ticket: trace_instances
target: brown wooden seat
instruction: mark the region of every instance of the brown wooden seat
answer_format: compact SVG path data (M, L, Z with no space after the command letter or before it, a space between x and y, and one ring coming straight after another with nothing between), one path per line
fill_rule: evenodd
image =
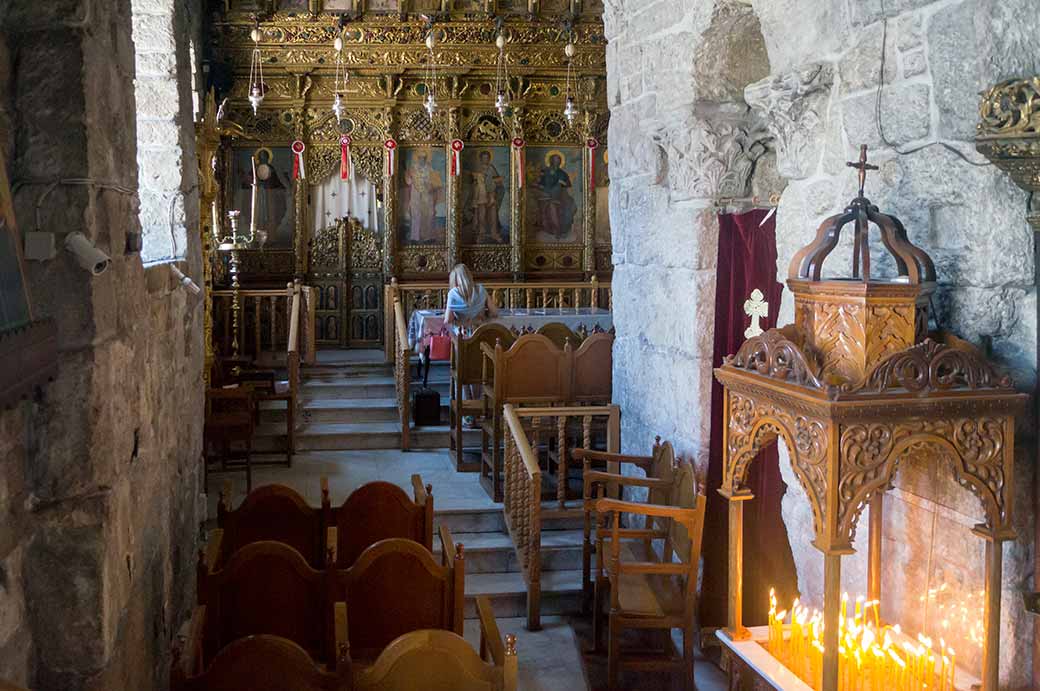
M501 342L492 347L487 342L480 345L485 358L485 380L491 383L484 386L485 420L482 426L482 457L481 478L494 501L502 502L502 448L503 438L502 409L504 405L551 405L565 402L569 395L573 350L569 345L561 350L547 337L540 334L530 334L519 337L507 350Z
M479 464L474 468L465 463L463 444L464 435L463 418L467 416L482 417L484 409L482 394L471 400L465 397L466 386L480 387L482 383L483 365L482 343L487 343L492 346L497 342L501 342L507 349L515 340L515 335L507 328L497 323L487 323L480 326L468 338L457 332L453 337L450 377L450 449L455 452L457 471L479 470Z
M673 486L669 505L629 502L606 498L597 500L595 508L601 519L607 519L609 538L600 542L596 561L605 562L610 592L608 667L609 689L617 689L621 670L626 665L648 671L677 671L685 689L694 690L693 671L697 608L696 591L706 497L698 497L692 465L684 462L679 464L673 479ZM664 645L664 651L623 651L621 647L622 630L626 629L657 630ZM622 528L621 514L644 519L651 528ZM683 651L676 651L670 635L671 629L681 629L683 634ZM659 557L651 542L662 537L662 531L656 528L663 519L668 527L663 534L663 548ZM604 554L603 546L609 544L609 555Z
M247 483L247 491L252 489L252 442L255 426L255 399L251 388L242 386L233 388L208 389L206 393L206 408L203 439L203 447L205 474L204 484L208 487L209 463L214 460L219 461L221 470L245 470Z
M563 323L555 322L550 322L539 327L536 332L549 338L558 348L562 349L569 343L572 348L577 348L582 341L581 336L573 331Z
M322 508L312 508L294 489L281 485L267 485L250 492L238 509L230 509L231 488L229 482L222 491L218 505L218 529L211 534L207 562L209 570L220 569L230 556L243 547L254 542L269 540L287 544L299 552L313 568L323 568L327 562L324 523L324 508L328 502L328 484L326 478L322 478Z
M572 369L572 380L569 403L600 405L608 405L612 399L612 349L614 341L614 335L610 333L596 333L590 335L575 348Z
M330 663L336 659L337 639L333 618L337 597L334 573L330 570L316 570L310 567L302 555L290 546L271 541L250 543L233 554L224 567L201 578L198 614L202 619L200 628L202 663L204 667L228 644L245 636L269 634L287 639L302 647L315 662Z
M389 644L371 666L353 675L353 691L514 691L517 687L517 658L514 636L509 636L504 645L488 599L481 597L476 600L481 624L481 649L479 654L457 633L441 630L423 630L406 633Z
M346 691L350 689L350 667L345 660L331 671L317 664L302 647L289 640L271 635L247 636L230 643L220 651L206 668L195 673L184 673L183 669L184 661L175 658L171 678L171 691Z
M607 495L617 497L619 492L626 487L647 493L646 502L654 504L667 504L673 489L675 470L675 455L671 442L663 442L657 437L650 457L608 453L577 448L572 451L572 458L583 463L583 590L585 607L590 604L593 596L592 559L598 539L608 540L609 536L592 531L596 523L595 502ZM642 472L642 477L625 472L625 465ZM598 571L596 578L600 582L606 575Z
M335 571L337 594L348 603L350 649L353 658L368 661L374 660L384 648L400 635L422 629L444 629L463 635L464 578L465 574L463 547L455 544L447 527L441 527L442 563L440 565L428 549L412 540L393 538L380 541L367 548L349 569Z
M350 568L368 547L388 538L405 538L418 543L430 551L433 546L433 498L431 485L423 486L420 475L411 476L413 495L411 499L398 485L380 481L369 483L357 489L336 509L328 508L326 546L335 546L334 562L338 569Z

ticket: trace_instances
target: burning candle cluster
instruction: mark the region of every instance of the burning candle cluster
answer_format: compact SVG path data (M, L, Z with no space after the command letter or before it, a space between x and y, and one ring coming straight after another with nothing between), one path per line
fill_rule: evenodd
M915 642L902 634L899 626L881 626L878 602L857 598L852 616L848 614L849 598L847 593L843 595L839 629L839 690L844 691L922 691L926 690L954 691L955 653L941 638L938 644L921 634ZM824 625L822 612L802 606L797 599L790 610L778 611L775 592L771 590L768 631L768 649L770 654L801 679L818 691L822 688L822 673L824 652L823 637Z

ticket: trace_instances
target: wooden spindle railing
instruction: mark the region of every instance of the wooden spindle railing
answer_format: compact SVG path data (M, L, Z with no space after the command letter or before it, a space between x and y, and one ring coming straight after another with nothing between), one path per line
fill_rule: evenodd
M390 333L396 333L396 347L394 355L395 386L401 429L401 450L408 450L410 446L410 392L412 351L408 344L407 331L407 323L405 319L403 306L398 299L393 303L394 329L387 329L388 342Z
M576 447L618 453L620 449L620 411L619 406L539 408L516 408L508 403L503 410L503 420L506 426L504 459L505 471L504 511L506 523L527 585L527 626L529 630L538 630L540 626L541 564L541 528L544 521L564 519L578 519L584 517L582 496L568 499L567 490L569 449ZM543 475L548 475L552 459L556 461L555 486L543 497ZM549 442L542 443L541 433L546 430L555 437L555 450Z
M591 280L584 282L488 282L483 284L493 302L501 308L512 309L602 307L606 305L612 306L612 291L610 282L600 282L594 275ZM406 326L414 310L427 309L444 309L446 302L448 290L444 283L419 282L413 283L398 283L395 278L385 289L386 321L388 325L394 322L394 304L399 300L403 307ZM396 337L393 329L388 328L385 353L387 362L395 361Z
M298 281L287 285L286 289L239 290L240 310L238 341L240 356L250 357L256 362L266 365L275 364L287 350L291 320L292 301L299 290L304 303L296 323L303 329L298 337L298 350L304 362L313 362L314 325L311 289ZM233 350L232 343L236 334L232 333L232 305L234 290L214 290L212 294L213 304L215 349L223 356L230 356Z

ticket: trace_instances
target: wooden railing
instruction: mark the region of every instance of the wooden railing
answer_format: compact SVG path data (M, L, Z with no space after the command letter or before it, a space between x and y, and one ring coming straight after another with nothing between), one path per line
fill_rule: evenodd
M601 282L594 276L588 282L488 282L483 284L493 302L500 307L510 309L597 307L612 309L612 291L610 282ZM394 278L386 288L385 304L387 310L386 319L387 325L393 323L395 302L400 301L403 307L406 326L414 310L421 309L444 309L446 302L448 290L445 282L435 282L398 283ZM393 336L393 330L388 328L386 342L386 360L391 363L394 359L396 337Z
M287 445L290 462L296 448L296 441L295 437L300 385L300 359L301 317L305 314L304 299L304 290L300 284L296 283L292 288L289 312L290 317L287 350L287 375L289 392L289 398L287 402Z
M534 631L540 628L541 564L541 534L543 521L583 518L581 493L573 499L569 499L567 482L570 450L576 447L618 453L620 449L620 410L618 406L539 408L517 408L507 404L502 412L506 427L504 464L505 468L504 515L527 586L527 628ZM546 479L551 480L546 497ZM555 468L555 477L549 475L550 468Z
M312 289L298 282L287 284L286 289L239 289L239 305L238 351L241 356L251 357L255 362L267 365L278 363L282 354L287 352L292 324L297 324L301 330L297 338L297 347L304 362L312 362L314 350L314 330ZM233 331L233 290L212 290L215 348L223 356L230 356L233 351L233 341L236 335ZM298 294L303 302L297 315L292 314L293 297Z
M392 303L393 315L392 328L387 329L387 342L390 342L390 334L396 334L396 347L394 353L394 364L395 386L401 429L401 448L404 452L410 448L410 401L411 365L412 351L408 344L407 333L407 325L403 307L399 299Z

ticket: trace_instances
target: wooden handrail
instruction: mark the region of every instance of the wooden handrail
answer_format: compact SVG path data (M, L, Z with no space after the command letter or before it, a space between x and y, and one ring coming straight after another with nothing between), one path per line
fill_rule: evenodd
M394 328L392 332L396 335L396 342L397 346L393 354L394 358L395 389L397 398L401 430L401 451L407 451L410 446L410 392L411 374L410 370L412 353L408 345L407 332L407 325L404 314L404 309L399 299L393 302ZM390 343L389 335L391 331L387 330L387 342Z
M503 409L503 418L515 442L529 477L533 479L541 477L541 469L536 456L531 446L526 433L519 419L517 411L512 404L506 404Z
M524 407L516 410L516 415L521 418L542 417L584 417L589 416L593 417L612 416L618 412L618 406L614 405L607 406L576 406L554 407Z
M629 513L647 516L670 518L684 524L696 519L697 508L686 508L664 505L632 502L606 498L602 498L596 501L596 511L600 513L612 512L619 513ZM702 497L698 496L697 501L701 501Z
M293 353L298 352L299 342L299 325L301 309L301 290L298 284L292 287L292 294L291 315L289 328L288 353Z
M286 297L286 291L282 289L240 289L239 292L240 297ZM211 291L211 295L219 297L234 297L234 291L230 289L220 289Z

